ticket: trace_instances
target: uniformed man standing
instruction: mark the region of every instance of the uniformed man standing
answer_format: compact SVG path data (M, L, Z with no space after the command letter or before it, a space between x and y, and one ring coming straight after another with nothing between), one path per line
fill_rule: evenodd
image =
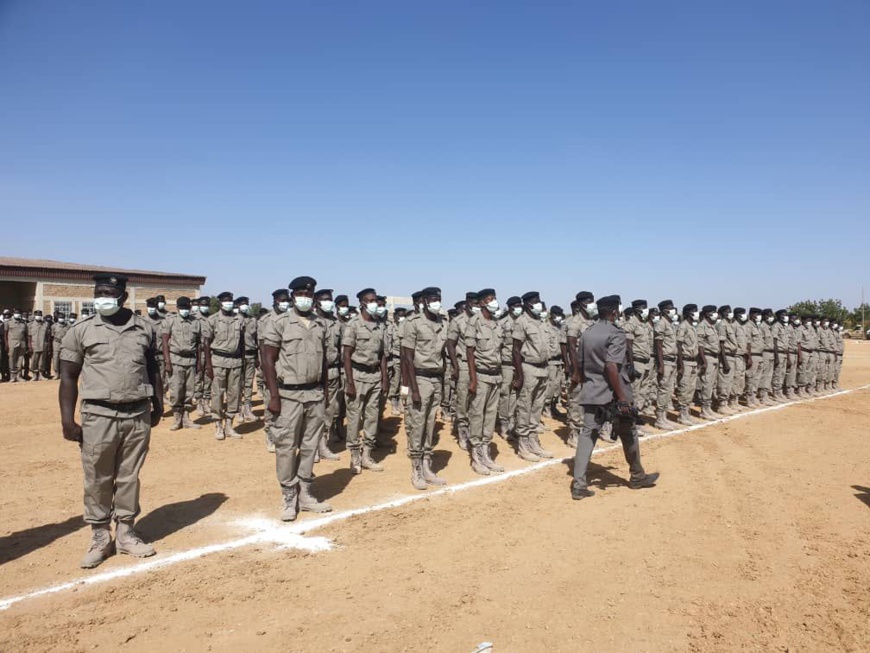
M12 383L16 383L25 380L24 371L28 344L27 325L20 310L16 308L12 310L12 317L4 322L4 333L5 343L8 353L10 374Z
M250 301L248 297L242 296L234 300L243 321L244 329L243 343L242 390L241 419L245 422L253 422L257 419L252 410L253 388L256 370L259 366L259 356L257 330L258 322L251 312Z
M678 355L677 359L678 389L677 394L679 414L678 422L683 425L693 425L697 423L690 414L690 406L692 405L698 379L699 348L697 326L700 315L696 304L685 304L682 311L683 319L677 329L677 343Z
M52 341L52 375L59 378L60 366L60 354L62 347L62 341L69 328L65 316L62 316L52 324L51 333Z
M571 380L570 384L568 408L568 418L570 430L567 442L569 446L576 447L580 430L583 428L584 412L580 399L582 387L579 370L577 369L576 356L580 338L585 330L594 323L598 315L593 293L586 291L576 293L575 300L577 307L577 312L568 321L566 328L566 349L568 357L568 373Z
M701 319L697 328L697 333L699 349L699 370L701 382L700 394L701 398L701 409L700 416L705 419L718 419L718 415L712 411L712 402L713 394L717 384L720 365L727 368L729 365L722 355L722 339L716 327L718 313L715 305L705 305L702 310Z
M652 487L659 477L658 473L647 474L641 463L639 441L635 422L632 386L628 378L629 356L626 333L613 324L620 312L620 299L616 295L601 298L597 303L599 320L586 330L581 339L577 356L577 369L582 382L581 400L584 410L584 423L578 438L578 444L575 455L574 474L571 491L572 499L578 500L595 495L588 487L587 469L603 424L608 421L613 424L613 433L621 440L625 457L630 469L630 488L637 489Z
M159 423L163 410L162 383L156 361L156 337L152 325L123 306L128 298L125 277L119 274L95 275L94 305L98 314L83 320L70 329L63 341L59 401L64 439L79 443L84 474L84 519L93 527L90 548L80 563L83 568L96 567L115 551L138 557L152 556L155 552L132 528L140 509L139 499L140 491L139 474L148 452L151 428ZM76 401L81 396L81 426L75 422ZM112 543L110 525L113 517L116 521L116 543Z
M517 393L512 385L513 379L513 361L512 357L513 345L512 329L515 321L523 313L522 300L517 296L511 296L507 301L507 314L499 321L502 345L501 354L502 379L500 391L497 432L507 440L514 438Z
M165 369L165 362L163 356L163 351L160 345L162 341L162 325L164 318L160 313L158 309L158 299L155 297L146 299L146 315L144 319L149 322L154 330L158 347L156 354L161 378L164 383L166 382Z
M659 302L660 319L653 324L653 345L656 363L656 374L657 388L655 408L656 412L655 429L670 430L676 426L668 419L667 414L670 408L677 376L677 340L675 324L673 320L677 313L672 300L667 299Z
M547 328L549 339L548 377L543 416L550 418L561 418L562 416L558 409L558 403L561 397L561 389L565 374L564 370L563 345L563 337L564 311L560 306L555 305L550 308L548 319L543 322Z
M267 326L269 322L289 310L292 305L289 289L279 288L272 292L273 301L272 310L267 312L260 320L258 327L258 343L260 350L260 361L264 360L265 356L263 347L264 343L263 337ZM268 408L271 396L265 378L263 366L261 364L260 371L263 382L262 394L264 403L264 428L267 452L275 454L275 448L271 433L273 417ZM277 383L281 383L280 377Z
M829 392L832 379L832 375L834 363L834 354L835 344L832 332L830 328L830 319L823 316L819 332L820 379L819 383L821 391Z
M737 353L734 358L734 367L731 397L729 401L729 407L737 413L741 410L739 400L746 394L747 380L747 365L752 363L748 345L747 322L748 316L744 307L735 307L733 311L735 318L732 324L734 328L735 340L737 344Z
M420 292L423 308L419 316L406 322L402 338L402 353L405 376L409 389L409 401L406 407L406 431L408 439L408 454L411 460L411 482L414 489L425 490L430 485L445 485L446 481L438 477L432 469L432 456L434 445L435 415L441 400L441 384L444 374L445 347L447 338L447 326L441 314L441 290L436 287L429 287Z
M198 412L201 417L211 417L211 385L206 376L205 367L204 343L201 342L199 357L200 362L197 368L195 386L195 402ZM195 310L194 315L197 320L202 321L201 330L203 334L207 333L207 320L210 314L211 297L207 296L200 296L191 307Z
M197 369L201 364L199 360L203 321L195 318L192 314L192 303L189 297L181 296L176 301L177 312L171 315L162 322L162 348L166 374L171 386L170 395L174 420L169 430L174 431L184 428L197 430L202 427L192 421L190 415L194 407L195 380Z
M449 324L447 334L447 351L451 365L451 378L455 385L455 414L454 427L460 449L467 451L469 431L468 406L469 398L468 392L469 376L468 364L465 358L467 347L465 340L465 331L469 319L480 312L476 292L467 292L463 310Z
M774 349L773 336L771 328L775 321L774 311L769 308L765 308L761 313L761 319L759 326L763 341L763 346L762 367L760 371L759 386L760 403L763 405L775 405L777 402L773 400L771 395L773 383L774 361Z
M216 419L215 439L223 441L226 437L239 438L243 436L234 430L233 422L239 411L243 361L244 325L242 317L234 313L233 293L224 291L218 297L220 304L220 311L209 317L203 337L206 371L207 378L212 381L212 412Z
M764 367L764 338L761 328L762 317L760 308L751 307L749 311L749 320L746 327L749 355L746 360L746 402L748 407L756 407L760 405L758 398L758 392Z
M292 293L293 308L272 318L264 327L262 360L266 382L270 395L268 409L272 415L272 436L276 450L276 473L283 498L282 521L295 521L299 511L326 512L333 510L329 504L318 501L311 493L315 455L325 419L325 397L328 375L326 355L326 330L322 322L312 312L317 280L306 276L294 278L288 286Z
M391 412L393 416L400 416L403 412L403 407L401 401L401 388L402 384L401 371L401 348L400 325L405 321L407 312L405 308L399 307L394 310L393 321L388 323L387 338L389 345L388 351L389 379L389 398L391 405Z
M735 414L737 411L731 401L734 378L736 370L736 359L738 355L738 344L734 324L734 313L730 305L723 305L718 308L719 321L716 326L720 339L723 360L727 361L728 365L721 365L718 374L717 401L716 412L723 414Z
M342 392L341 373L341 339L342 329L335 315L335 306L332 289L320 289L315 292L315 314L324 326L326 334L327 381L326 388L325 419L318 442L317 452L315 462L321 459L328 460L339 460L340 456L332 452L328 445L331 433L334 428L339 409L339 396Z
M549 340L547 332L540 319L543 308L539 293L531 290L522 296L524 313L517 318L512 331L513 344L512 359L514 370L513 386L518 394L516 416L517 452L522 459L532 462L538 461L542 458L552 458L553 454L543 449L538 438L538 429L544 404L548 378Z
M35 311L33 320L28 329L29 349L32 355L31 362L31 369L33 373L33 381L39 381L43 372L44 362L43 358L46 350L46 345L49 335L49 326L44 322L42 311Z
M363 469L379 472L384 468L372 459L371 454L377 443L378 419L381 394L386 386L387 368L384 348L385 326L377 317L377 296L374 289L368 287L356 294L360 304L360 316L346 325L342 340L342 353L343 369L347 380L345 390L347 410L347 446L351 453L350 470L355 474L360 474ZM362 447L360 443L360 428L363 428Z
M779 403L785 402L786 398L783 392L788 366L788 351L790 340L790 327L788 315L788 310L780 309L775 312L775 321L771 328L774 353L774 368L772 376L772 382L773 400Z
M487 287L476 294L482 312L469 318L464 336L470 380L468 390L470 398L469 409L469 440L472 470L476 473L487 476L492 472L503 472L504 468L492 461L490 447L497 417L502 373L501 357L502 343L502 330L495 318L499 308L495 290Z

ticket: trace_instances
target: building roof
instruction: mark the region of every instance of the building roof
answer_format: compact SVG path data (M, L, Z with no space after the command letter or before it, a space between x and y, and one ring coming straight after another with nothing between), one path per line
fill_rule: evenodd
M0 276L11 277L36 277L42 279L92 281L93 275L102 272L115 272L130 277L130 283L134 285L138 283L195 286L203 286L207 277L193 274L140 270L63 262L51 260L8 257L0 257Z

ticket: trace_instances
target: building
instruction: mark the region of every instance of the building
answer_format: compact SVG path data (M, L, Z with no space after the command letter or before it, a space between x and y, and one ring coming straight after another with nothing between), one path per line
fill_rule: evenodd
M166 297L168 310L174 310L174 300L181 296L198 297L201 288L205 283L207 277L189 274L137 270L70 263L48 260L0 257L0 309L17 308L25 312L41 310L46 314L58 313L67 314L74 312L81 315L83 309L93 309L93 275L103 272L116 272L129 277L127 292L129 296L127 307L144 311L146 299L161 294Z

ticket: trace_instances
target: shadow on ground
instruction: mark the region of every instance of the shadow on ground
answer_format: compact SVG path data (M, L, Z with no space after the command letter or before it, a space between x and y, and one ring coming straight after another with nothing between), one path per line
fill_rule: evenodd
M158 507L137 522L136 529L150 541L156 542L174 533L192 525L214 513L229 498L223 493L207 493L195 499L177 502Z
M0 538L0 565L22 557L34 551L49 545L56 540L79 530L86 526L81 515L76 515L61 522L46 524L9 534Z

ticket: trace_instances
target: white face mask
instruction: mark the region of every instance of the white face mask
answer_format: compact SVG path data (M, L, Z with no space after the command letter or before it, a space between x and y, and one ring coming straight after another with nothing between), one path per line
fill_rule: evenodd
M540 317L542 320L546 320L549 316L549 312L547 311L542 311L540 315Z
M726 314L726 318L729 320L733 320L734 316L734 314L733 312L729 312Z
M588 316L593 319L598 316L598 311L597 304L593 303L589 303L584 308Z
M709 319L713 321L717 321L719 317L717 312L713 312L709 314Z
M320 300L319 304L320 310L325 313L330 314L334 312L335 305L333 300Z
M543 311L543 306L541 302L536 302L529 307L533 315L537 316L541 316Z
M482 311L481 310L480 306L473 306L472 305L471 310L472 315L476 315L480 313Z
M624 313L624 306L620 303L618 306L618 311L619 317L622 317Z
M417 306L419 312L423 312L425 305L423 302L420 302Z
M511 314L516 317L518 317L523 313L523 309L522 306L516 306L511 309Z
M441 309L442 305L441 301L432 301L428 303L428 308L429 312L435 314L439 314Z
M342 306L338 307L338 315L343 317L348 315L349 311L349 307L345 306Z
M697 322L699 320L700 314L698 311L695 311L690 314L690 316L693 322Z
M812 322L815 327L819 327L820 326L820 322L818 320L816 320Z
M656 324L660 321L661 317L662 316L656 315L655 315L651 318L651 322L654 324Z
M760 315L755 315L753 319L753 320L756 324L760 324L762 319Z
M493 315L498 315L499 311L499 305L497 299L492 299L494 300L489 301L486 305L487 310Z
M277 308L278 312L282 313L288 311L291 305L292 304L288 301L282 301L277 303Z
M208 315L210 312L210 307L208 306L201 306L200 305L199 310L202 315Z
M387 315L387 310L386 306L382 306L378 305L377 310L377 316L382 318L383 317Z
M679 322L679 315L675 312L670 315L671 322L675 323Z
M649 308L645 308L640 310L640 318L643 320L647 319L649 315Z
M239 306L239 311L244 314L248 315L250 311L250 306L246 304L244 304Z
M784 324L788 323L789 319L787 316L783 315L780 319L780 321Z
M309 297L299 296L294 298L294 302L297 309L298 310L303 313L306 313L310 311L313 305L313 298Z
M558 326L562 324L563 320L564 319L560 316L557 316L553 317L553 323Z
M800 326L801 324L801 320L797 319L793 322L794 326Z
M742 323L745 323L747 320L747 316L744 314L740 314L742 315L737 316L738 321Z
M75 318L71 318L68 320L68 324L71 325L75 324L76 320Z
M179 309L178 311L179 315L183 318L187 318L190 314L190 310L188 309Z
M158 302L157 306L158 310L163 311L165 308L165 302Z
M35 321L40 322L44 321L43 320L43 317L41 316L35 316Z
M157 309L154 307L148 307L147 309L147 313L152 316L156 315L157 313Z
M120 307L117 298L105 297L94 298L93 302L95 311L104 316L111 316L118 312Z
M402 316L398 318L398 323L400 323L404 322L406 318Z
M221 308L226 312L232 312L233 310L233 302L231 301L223 301L225 302L221 302Z
M238 307L234 307L232 312L233 312L234 315L238 315L240 312L239 308Z
M377 315L378 306L376 302L368 302L363 308L369 315L373 317Z

